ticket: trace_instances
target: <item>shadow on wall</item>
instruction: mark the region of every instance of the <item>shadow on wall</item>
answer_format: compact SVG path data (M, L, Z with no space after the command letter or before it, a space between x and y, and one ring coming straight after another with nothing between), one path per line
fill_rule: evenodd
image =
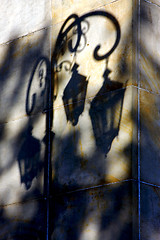
M27 91L26 102L26 113L28 117L28 121L27 128L24 133L24 140L22 143L18 156L18 161L21 179L21 183L24 183L27 190L31 187L33 179L37 177L42 170L44 166L44 162L42 162L40 154L41 152L41 145L42 145L41 141L46 145L45 136L42 140L36 139L32 134L33 127L32 124L32 120L30 116L37 113L41 108L44 113L46 112L49 105L48 101L49 75L50 74L49 67L49 60L45 57L40 57L36 62L31 75ZM46 132L47 127L47 125L45 130ZM22 138L23 140L23 135Z
M64 80L63 76L65 76L64 71L69 74L68 81L64 88L62 96L62 100L66 117L66 125L71 127L67 135L61 137L59 133L55 136L53 143L53 162L54 176L52 185L53 197L50 204L51 214L50 218L51 224L50 232L52 240L71 240L92 239L101 240L105 238L110 239L131 239L132 235L132 230L131 195L132 185L130 182L122 185L118 183L115 187L107 186L96 188L92 186L105 184L104 177L107 172L106 158L111 148L112 142L118 135L120 126L126 82L122 83L114 81L109 78L110 69L108 67L109 58L117 46L120 40L120 27L118 22L113 15L102 11L94 11L80 17L75 14L71 15L63 24L58 36L52 58L54 82L57 85ZM110 50L106 53L100 56L100 44L93 50L93 59L98 61L103 61L107 64L102 76L104 80L102 85L94 98L92 98L88 108L88 116L90 119L95 142L95 147L88 158L79 152L79 144L81 143L82 133L80 127L80 121L85 110L86 100L89 77L79 71L81 64L76 61L78 54L82 55L88 41L87 36L90 26L89 18L99 16L104 17L113 23L116 34L116 38ZM73 59L65 59L70 55L74 55ZM57 99L58 93L62 89L57 89ZM88 144L86 139L84 145ZM56 114L57 110L55 110L54 117ZM123 195L123 198L119 197Z
M99 149L102 152L98 154L107 154L111 146L113 139L118 135L125 89L118 91L122 88L123 84L121 83L111 81L108 76L110 72L108 68L108 58L116 48L120 40L120 27L118 22L114 17L114 16L106 12L100 11L96 11L84 15L80 17L73 13L63 24L56 41L55 48L52 59L53 66L52 66L55 82L58 86L58 81L63 81L63 78L59 80L57 74L63 70L70 72L71 76L63 92L63 98L62 96L67 122L71 123L73 127L77 127L79 119L84 110L87 90L88 82L89 79L84 75L80 74L77 69L81 66L76 63L75 56L79 53L83 52L87 43L87 36L86 34L90 26L88 19L91 17L104 17L110 20L114 26L116 34L115 41L109 51L103 55L99 55L100 44L96 47L93 53L93 58L98 61L96 62L104 60L106 63L106 68L103 75L104 79L103 85L91 103L89 113L91 119L95 140L98 149L94 149L93 157ZM58 154L57 157L57 162L55 162L55 177L53 185L57 188L55 184L57 177L62 181L58 175L60 174L59 170L63 169L61 174L65 177L69 178L70 174L69 168L75 164L81 166L85 160L77 161L73 158L77 155L78 147L74 146L74 141L77 142L80 134L77 129L74 131L69 133L70 138L77 139L72 141L71 146L67 140L67 136L63 139L57 139L58 143L56 147L61 146L61 149L57 150ZM120 104L119 122L114 123L115 108L118 104ZM66 57L65 53L69 50L69 52L74 54L73 62L70 59L60 60ZM98 163L100 169L105 169L103 164ZM68 153L66 158L69 160L65 160L65 153ZM69 155L70 149L73 149ZM71 181L68 187L72 185ZM68 26L68 22L72 23ZM75 43L75 35L77 40ZM62 163L63 168L60 167ZM74 174L76 172L74 168ZM68 170L68 172L64 172Z
M78 73L78 69L79 65L75 63L71 70L72 74L70 79L65 89L64 88L63 98L63 102L65 110L67 121L70 121L74 127L75 126L76 126L78 122L79 116L83 113L84 109L84 105L86 94L88 81L86 81L86 77Z
M1 110L0 123L0 150L1 154L0 161L1 188L0 211L0 226L1 230L0 235L0 239L4 240L11 239L17 240L20 239L44 239L45 228L44 227L44 210L43 190L41 186L41 176L44 171L44 148L45 150L44 138L46 129L45 122L41 125L42 113L47 107L48 102L47 95L47 79L49 76L49 69L47 64L49 63L47 51L48 39L48 29L39 33L32 34L28 37L21 38L0 46L1 55L0 64L0 82L1 86L0 93ZM37 132L37 124L40 124L41 129Z
M44 188L48 187L47 182L49 177L52 192L48 192L50 201L50 234L52 240L77 240L94 239L98 240L107 239L128 240L132 239L132 218L131 199L132 183L128 181L126 183L87 189L98 179L98 184L104 184L104 176L107 172L106 159L114 140L119 132L125 89L121 89L126 85L109 79L108 60L120 41L120 27L118 22L112 14L100 11L94 11L80 17L74 13L67 19L60 30L52 57L52 70L50 83L50 62L44 54L45 49L44 45L47 40L46 33L39 39L39 44L34 48L24 49L23 56L18 57L19 39L7 45L6 54L1 61L0 70L0 81L1 85L0 92L1 108L0 125L0 147L1 153L0 174L2 178L17 162L20 174L19 183L25 186L25 191L16 201L23 203L4 206L16 186L10 182L11 187L6 189L2 194L0 216L1 216L0 227L1 231L0 236L1 240L37 239L44 240L47 229L43 222L46 215L45 200L41 193L39 179L34 187L33 183L45 167ZM60 62L66 51L76 55L83 52L87 43L87 32L90 27L89 18L100 16L109 19L115 27L116 39L112 47L107 53L100 55L101 50L99 45L93 50L93 59L106 62L106 67L102 75L104 82L90 104L88 110L88 115L90 119L95 141L95 148L87 161L78 151L78 146L81 136L79 125L80 119L85 110L86 100L89 78L79 70L81 62L67 60ZM70 72L69 80L61 96L63 103L67 122L72 124L72 130L63 137L54 135L54 127L53 123L54 117L53 107L59 91L58 86L63 79L58 78L58 73L64 70ZM7 123L11 118L22 98L24 102L24 112L27 116L26 120L16 134L9 138L7 133L12 132ZM45 115L46 124L41 139L34 135L33 131L35 126L39 122L41 110ZM52 150L51 141L59 147L58 155L54 154L54 174L53 181L51 181L51 174L47 175L48 170L52 171L49 154ZM114 122L116 105L120 106L118 122ZM40 153L45 145L45 163ZM124 150L124 155L128 155L131 142ZM9 149L11 158L4 153L5 148ZM123 66L128 66L127 59L123 58ZM151 59L152 63L159 66L155 59ZM12 75L16 76L16 80L13 84ZM2 179L1 184L6 186L6 181ZM136 119L131 115L135 125L137 124ZM24 203L28 198L33 200ZM133 143L136 149L138 143ZM86 189L81 183L85 183ZM83 186L86 190L80 190ZM145 18L143 24L146 25Z
M12 152L12 158L6 161L5 167L0 169L2 175L11 168L17 162L19 169L20 177L19 181L21 185L25 187L23 194L15 201L22 202L28 200L28 203L2 207L1 212L2 228L4 229L0 235L1 240L12 239L45 239L45 235L47 231L46 220L47 210L46 198L49 202L51 195L56 197L50 201L50 233L52 239L63 240L86 238L84 230L89 220L88 231L98 225L100 229L100 233L96 238L100 240L108 235L108 230L111 238L120 239L129 237L131 231L130 196L130 192L131 187L128 183L124 186L117 186L113 191L109 188L110 194L105 188L79 192L69 195L61 194L67 191L81 189L84 178L84 183L91 187L98 174L98 179L99 183L103 183L103 179L106 172L106 157L111 147L114 138L118 135L121 118L121 114L125 89L121 90L123 84L110 80L109 76L108 61L110 56L116 48L120 40L120 27L118 22L112 14L101 11L90 12L80 17L75 14L71 15L64 23L59 33L52 58L52 81L50 81L50 64L48 59L44 54L47 37L46 32L40 39L38 45L34 48L28 46L21 57L18 52L19 44L18 40L10 44L7 53L2 62L0 70L0 80L1 84L0 95L2 100L1 131L0 136L3 148L4 142L8 142L7 129L7 124L2 124L11 120L10 115L18 104L21 112L21 98L24 103L23 109L26 119L19 130L17 134L13 135L14 143L10 152ZM80 155L78 149L78 144L81 138L81 132L78 128L79 120L85 109L86 99L89 77L79 71L80 64L75 61L66 60L59 63L66 50L75 55L83 52L87 43L87 36L86 34L90 27L89 18L99 16L104 17L112 22L115 28L116 38L112 48L106 53L100 55L100 44L95 48L93 54L93 60L106 62L106 70L102 73L104 80L102 86L90 104L88 115L91 121L93 131L96 144L88 161ZM58 86L63 79L58 79L58 72L61 72L63 68L70 73L70 78L63 92L62 99L67 122L71 124L74 130L68 133L65 137L61 138L53 133L54 128L53 123L54 117L53 106L59 91ZM55 140L60 144L61 148L54 164L55 171L53 182L51 180L51 158L52 146L50 143ZM34 128L41 118L40 112L44 113L46 124L44 128L44 132L38 137L34 135ZM118 123L114 124L115 109L117 105L120 105L120 113ZM44 193L43 197L39 181L39 176L44 171ZM11 92L7 87L12 81L12 74L18 78ZM118 198L119 192L122 192L127 201L123 202ZM4 199L2 204L5 205L5 201L10 193L4 191L3 196ZM111 230L116 222L118 236ZM113 220L108 222L107 220L112 214ZM45 153L41 155L42 149L45 145ZM85 177L86 175L91 176L91 181ZM10 216L7 215L8 212L14 212ZM73 22L66 28L69 21ZM81 181L76 181L78 176ZM115 218L118 214L117 223ZM74 40L76 36L77 38L76 43ZM118 228L120 220L121 226ZM36 180L36 184L32 183ZM50 186L52 190L50 193Z
M92 99L90 110L89 112L92 123L93 130L97 148L100 148L102 152L103 152L107 155L111 147L112 143L112 142L116 136L118 136L119 129L120 125L123 102L124 97L125 89L122 90L123 85L123 84L119 82L111 81L108 76L111 70L107 69L106 69L103 75L104 79L103 85L93 100ZM119 120L117 124L113 121L116 117L116 110L117 106L120 102L120 111ZM120 89L123 91L116 91ZM109 92L109 94L105 93Z
M32 136L32 127L29 123L28 125L28 129L27 127L24 138L24 141L20 149L18 156L19 169L20 171L21 181L22 185L24 183L27 190L31 187L32 181L38 174L41 170L42 166L41 167L42 163L40 161L39 163L40 157L40 152L41 145L39 140Z

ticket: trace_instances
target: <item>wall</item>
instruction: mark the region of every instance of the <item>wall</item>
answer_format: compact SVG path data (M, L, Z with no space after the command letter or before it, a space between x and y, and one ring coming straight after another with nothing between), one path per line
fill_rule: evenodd
M0 82L1 86L0 95L0 107L1 111L0 118L0 174L0 210L1 217L0 226L0 239L45 239L45 232L44 219L45 209L43 193L44 183L44 171L45 143L43 140L46 133L46 114L42 112L46 107L45 98L45 89L46 65L50 60L51 42L50 44L51 26L51 2L42 0L16 1L10 1L6 0L1 3L0 14L0 36ZM34 96L35 101L33 101L33 94Z
M124 0L120 1L97 1L86 1L84 6L81 1L54 2L54 6L57 11L53 12L53 32L58 32L67 17L73 13L82 16L77 22L81 23L81 30L72 28L67 30L68 25L75 21L72 17L62 28L62 32L67 39L62 47L57 48L57 34L53 35L53 47L58 54L54 55L55 64L58 68L56 75L59 87L54 104L53 130L55 134L53 144L52 166L53 174L53 199L54 207L52 240L72 239L83 240L90 239L94 240L101 239L132 239L132 236L137 239L133 229L133 224L137 224L136 215L132 213L132 191L136 191L133 197L135 202L137 198L136 182L132 181L136 177L136 169L132 173L132 160L136 161L137 156L133 149L133 144L137 144L136 136L133 137L133 129L136 121L133 117L133 100L136 112L136 90L137 80L132 73L136 59L133 48L135 41L132 26L134 11L132 1ZM72 50L69 44L72 38L72 47L76 46L76 42L80 31L82 31L82 37L77 51ZM106 17L101 14L95 16L95 11L104 11L110 14ZM100 43L101 47L97 55L94 51ZM91 14L87 15L83 21L83 16L86 12ZM107 54L114 46L114 51ZM133 170L137 163L133 162ZM82 87L79 82L83 83Z
M159 143L158 139L159 119L159 32L157 25L159 18L159 1L118 0L83 1L79 0L44 0L12 1L4 0L0 10L0 57L0 106L1 110L0 121L0 205L1 223L0 240L19 239L86 240L117 239L159 239Z
M141 231L142 239L158 239L160 234L158 225L160 220L159 217L159 201L160 203L159 194L159 166L160 168L159 161L159 87L160 73L159 69L160 57L160 52L159 41L160 35L159 28L157 27L160 20L160 6L159 1L142 1L141 6L141 11L140 34L139 38L140 44L140 55L139 53L140 61L139 88L140 127L140 171L141 187L140 191L141 213Z

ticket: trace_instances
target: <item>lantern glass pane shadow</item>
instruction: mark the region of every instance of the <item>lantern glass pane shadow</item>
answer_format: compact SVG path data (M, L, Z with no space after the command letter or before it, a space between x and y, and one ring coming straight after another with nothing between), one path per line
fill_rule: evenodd
M43 166L43 164L41 161L40 155L41 147L40 140L36 138L32 135L32 132L33 128L30 122L29 121L24 132L22 136L21 135L22 143L20 150L18 154L18 161L19 169L20 173L21 183L25 185L26 190L30 189L33 179L37 177L41 171Z
M86 79L86 77L80 74L79 74L77 69L79 66L79 65L75 63L71 69L72 75L64 91L63 96L63 101L66 115L67 121L70 121L73 126L77 125L79 118L79 117L82 113L84 109L85 100L88 82Z
M109 151L111 147L113 141L116 136L118 135L120 124L122 112L123 102L124 97L125 89L122 89L123 84L115 81L111 81L108 76L111 70L107 69L106 69L103 75L104 79L103 85L93 100L92 99L90 110L89 112L91 120L96 144L97 148L101 151L106 155Z

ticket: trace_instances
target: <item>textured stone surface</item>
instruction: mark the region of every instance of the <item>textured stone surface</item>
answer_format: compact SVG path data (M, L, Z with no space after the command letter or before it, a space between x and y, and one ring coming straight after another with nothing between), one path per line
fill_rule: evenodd
M56 55L53 59L59 67L63 62L62 69L57 70L59 71L56 73L58 80L59 91L59 95L67 83L73 72L65 70L65 66L70 66L65 62L69 61L71 65L71 70L74 65L74 63L78 64L78 72L87 78L88 82L87 96L91 97L95 95L102 83L104 79L104 73L107 68L110 70L109 78L114 81L121 83L121 87L125 87L125 85L129 85L133 83L132 74L132 6L131 1L122 0L105 6L96 10L104 11L111 14L117 21L119 25L121 30L121 34L118 38L119 42L112 54L106 59L97 61L94 56L94 51L96 47L100 44L101 48L98 53L102 56L111 50L116 40L116 30L115 26L111 20L106 18L102 16L92 16L85 19L82 23L82 29L83 33L81 39L79 47L76 53L76 57L74 57L74 54L68 46L68 43L72 40L74 48L77 38L77 34L73 33L73 28L64 36L68 39L63 43L63 47L60 52L55 44L56 39L58 34L58 27L60 32L61 24L53 25L52 30L53 53L56 49ZM64 32L72 21L74 20L69 20L71 21L65 25L63 32ZM77 14L82 17L82 12L79 7ZM65 6L63 6L61 11L65 10ZM67 15L65 20L66 20L69 15Z
M118 6L123 5L123 8L119 9L120 12L124 12L126 15L125 11L129 8L131 7L132 1L128 0L129 1L123 0L102 0L98 1L94 0L91 2L88 0L85 1L85 3L81 0L64 0L56 1L52 0L52 18L53 24L64 21L70 14L82 14L87 12L88 11L89 11L102 8L104 6L114 7L116 5Z
M54 218L52 240L92 240L100 240L105 239L110 240L114 239L117 240L122 239L131 240L133 235L132 234L132 201L131 199L132 185L129 181L128 183L114 184L93 189L86 190L73 193L63 196L57 196L53 202L54 210L53 208Z
M38 30L50 25L51 23L51 8L50 1L46 0L31 0L25 1L11 0L4 0L1 5L0 12L0 44L16 38Z
M158 26L159 26L160 20L160 9L159 7L144 1L141 1L141 25L140 32L141 30L140 41L140 54L141 74L140 78L141 82L141 87L145 88L154 92L159 93L160 85L160 48L159 44L160 40L160 30Z
M40 114L33 117L28 118L28 117L15 121L0 126L0 183L0 193L1 197L0 200L0 204L6 204L10 203L19 202L23 199L24 195L27 198L33 198L38 195L42 194L43 190L43 173L44 175L43 167L45 151L45 146L42 140L43 140L45 133L45 115Z
M132 177L131 171L132 145L132 104L132 88L130 87L126 89L110 92L101 96L97 95L95 98L91 98L85 101L80 101L78 105L74 104L54 109L54 117L53 128L55 134L53 144L53 168L54 186L57 191L86 187L107 182L114 182ZM124 95L123 104L121 101ZM121 117L120 115L121 109L122 110ZM119 121L119 117L122 119Z
M133 0L132 3L132 84L136 86L138 85L139 75L139 70L140 66L139 61L139 46L140 48L139 41L139 0Z
M24 239L45 240L44 234L47 230L43 220L46 213L46 204L44 210L44 201L40 200L44 189L44 164L46 149L46 110L48 106L45 80L50 80L50 71L46 71L51 67L54 99L53 110L53 118L51 122L53 142L52 163L52 181L53 199L50 195L50 211L51 223L49 227L52 234L52 240L122 240L138 240L137 234L140 226L142 240L158 240L160 235L159 226L159 174L160 170L159 121L160 98L159 94L160 66L160 49L159 45L160 33L158 26L160 21L160 5L158 0L141 0L140 22L138 22L138 0L42 0L14 1L3 0L0 11L0 103L0 187L0 240L17 240ZM72 29L61 39L56 43L59 32L65 20L72 14L82 15L94 11L104 11L110 14L107 19L101 16L91 16L83 21L80 29L79 25ZM120 26L121 33L118 38L119 42L112 53L107 59L99 60L94 51L100 45L99 58L113 47L116 37L116 26ZM141 184L140 198L141 204L141 216L139 216L138 201L137 164L140 159L141 180L158 187ZM76 53L73 51L81 29L82 33L80 43ZM73 17L66 25L62 32L74 21ZM135 86L140 79L140 90ZM140 117L137 104L140 99ZM137 144L141 151L138 159ZM138 217L142 224L138 227ZM137 135L139 130L140 136L139 143ZM140 98L137 97L140 92Z
M52 0L52 14L53 24L63 21L71 14L79 12L82 14L93 9L101 7L105 5L107 5L114 2L114 0L102 0L98 1L94 0L91 2L88 0L85 1L85 3L81 0L68 0L62 1L64 0L56 1ZM57 9L57 11L54 10Z
M36 33L27 36L20 39L16 40L9 44L0 45L0 86L1 84L0 93L0 111L1 109L0 122L1 124L7 122L23 117L26 115L34 114L44 109L46 104L44 99L45 98L45 79L46 75L47 63L49 60L50 45L49 36L49 30L43 30Z
M132 167L132 178L136 180L137 180L138 176L138 143L138 133L139 135L138 128L139 130L138 121L138 113L139 115L138 108L138 88L134 87L132 89L132 109L131 113L132 129L132 155L131 159ZM128 152L127 150L126 153ZM125 132L125 129L124 130Z
M152 94L148 92L142 90L140 93L140 100L141 118L140 116L141 122L141 143L140 141L141 147L141 179L144 181L160 185L159 170L160 172L160 158L159 160L160 152L160 143L159 139L160 133L160 118L159 120L160 112L160 96L158 95Z
M159 0L148 0L145 2L150 2L150 4L155 4L159 6L160 6L160 4Z
M2 240L11 239L18 240L22 239L27 240L27 239L34 240L41 240L45 239L44 236L45 229L44 228L44 201L40 200L34 200L26 202L23 202L6 206L0 206L0 230L1 228L0 235L0 239Z
M141 185L141 239L144 240L148 240L153 239L151 240L156 240L160 238L160 231L159 227L160 223L160 188L155 187L142 184Z

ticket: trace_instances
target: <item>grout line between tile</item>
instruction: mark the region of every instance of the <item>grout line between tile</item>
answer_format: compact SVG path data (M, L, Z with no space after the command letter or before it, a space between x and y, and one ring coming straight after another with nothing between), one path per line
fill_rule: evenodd
M100 9L104 7L115 3L116 2L121 1L119 0L114 0L110 2L102 5L97 6L90 8L87 12L97 11L95 10ZM63 19L59 21L54 24L51 25L56 25L60 24L64 22L64 19ZM83 12L82 15L80 13L79 16L82 16L84 14Z
M157 4L149 1L147 0L143 0L146 2L157 7L160 7L160 5Z
M70 194L78 192L86 191L88 190L95 189L107 186L115 185L118 184L116 185L127 182L136 181L135 179L127 179L125 180L124 180L116 182L108 183L100 185L96 185L96 186L89 187L78 189L71 191L60 193L55 195L56 197Z
M35 34L33 33L37 33L41 31L46 30L52 27L52 25L51 25L44 27L40 29L38 29L32 32L27 32L29 33L20 36L16 38L9 40L5 42L0 43L0 46L6 45L18 40L19 40L26 37Z
M150 91L146 89L142 88L138 86L131 85L129 86L125 86L127 87L123 88L117 90L104 93L103 95L113 92L118 91L124 90L126 88L127 89L133 87L139 90L140 90L150 93L154 94L158 96L160 96L160 94L156 93L152 91ZM63 107L63 105L60 105L53 108L54 109L49 108L43 111L39 110L41 111L36 112L36 113L31 115L30 117L34 117L34 116L42 114L46 114L47 112L51 110L55 110ZM26 114L22 116L19 116L18 118L8 121L1 123L0 122L0 127L6 124L9 124L13 122L21 120L25 118L28 118L28 115ZM77 103L89 100L92 100L96 95L89 97L84 100L81 100L77 101ZM72 104L71 102L70 104L66 104L68 105Z
M121 1L119 0L114 0L110 2L102 5L98 7L92 8L92 10L97 9L104 8L102 7L107 6L116 2Z
M138 236L139 240L141 239L141 203L140 199L141 200L140 183L140 151L140 65L141 59L140 50L140 46L139 42L140 38L140 23L141 25L140 18L141 4L141 0L138 0L138 50L137 48L138 52L138 74L137 72L138 76L138 120L137 118L138 124Z
M134 86L131 85L129 86L127 86L123 88L118 89L113 91L105 92L106 93L99 95L101 96L105 96L105 95L110 93L119 92L125 89L127 89ZM74 101L74 103L76 102L77 103L84 102L85 100L85 102L89 100L91 100L96 97L96 93L94 96L87 97L86 99L82 99L78 101ZM54 106L54 110L58 109L63 107L64 105L63 104L55 107ZM45 113L50 110L52 109L47 109L42 113ZM70 104L65 104L65 106L72 105L73 103L68 103Z
M29 202L32 202L40 200L45 200L43 196L38 197L37 195L37 197L29 199L23 201L10 203L6 204L0 204L0 208L3 208L15 205L16 205L20 204L19 205L25 204Z
M50 198L49 200L50 192L50 170L51 152L51 131L50 133L51 127L50 129L51 123L51 117L49 113L47 118L47 112L46 115L46 135L48 133L48 145L46 146L47 158L45 156L44 161L44 163L46 159L47 161L47 195L45 199L46 205L46 240L49 240L50 238L50 203ZM52 31L50 31L50 37L49 35L50 45L50 54L49 58L50 68L51 66L52 48ZM49 103L51 100L51 95L52 87L51 89L52 84L51 83L52 79L50 74L49 83ZM50 7L51 20L51 24L52 22L52 0L50 0L51 8ZM45 180L45 169L44 171L44 182ZM47 126L48 124L49 132L47 131L47 130ZM48 118L48 123L47 121ZM50 73L51 75L51 72Z
M37 115L45 114L47 112L38 111L38 112L29 116L26 114L22 116L19 116L18 118L10 120L11 121L6 121L2 123L0 123L0 127L5 125L8 124L9 124L16 121L20 121L26 118L30 118L29 117L31 118ZM52 109L48 109L48 111L50 110Z
M154 187L160 188L160 185L158 185L151 183L143 181L139 181L142 183L140 184L143 184Z
M58 193L60 194L55 195L56 197L59 196L73 193L78 192L85 191L87 190L99 188L107 186L116 185L117 183L117 185L121 183L129 182L133 181L134 182L139 182L135 179L127 179L125 180L124 180L116 182L104 184L91 187L80 189L75 190L68 192L62 193ZM11 205L23 204L34 201L43 200L41 201L48 199L43 196L39 196L41 197L37 197L25 200L25 201L16 202L5 204L0 204L0 206L1 208L6 207L13 206ZM151 183L143 181L140 181L140 183L146 185L154 187L160 188L160 185L158 185ZM54 196L51 196L48 198L54 198Z
M34 114L30 115L30 117L33 117L37 115L44 114L45 114L49 111L58 109L63 107L63 105L60 105L55 107L52 109L53 108L49 108L43 111L41 110L37 112ZM18 121L29 117L28 116L27 114L22 115L24 116L19 116L18 118L10 120L11 121L6 121L2 123L0 123L0 127L4 125L9 124L13 122ZM77 101L77 103L93 99L96 95L89 97L84 100L81 100ZM122 89L119 89L117 90L104 93L102 96L108 93L111 93L112 92L124 90L125 88L121 88ZM130 86L125 87L128 88L128 87L132 87ZM67 104L65 105L69 105L71 104Z
M131 86L141 90L155 95L160 96L160 93L157 93L151 90L146 89L142 87L138 86L131 85ZM127 87L129 87L128 85Z

